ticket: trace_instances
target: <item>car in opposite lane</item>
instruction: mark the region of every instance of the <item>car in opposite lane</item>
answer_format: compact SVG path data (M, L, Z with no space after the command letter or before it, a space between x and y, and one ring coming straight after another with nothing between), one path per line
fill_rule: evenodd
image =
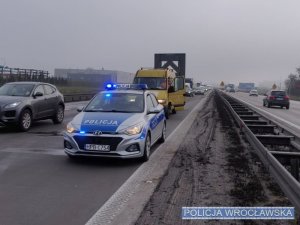
M141 158L144 162L149 159L151 146L158 141L164 142L166 135L166 120L163 106L159 104L154 94L144 88L138 89L144 85L138 85L128 84L128 86L117 86L115 83L116 88L109 90L103 91L96 95L73 119L67 126L67 130L64 134L64 145L65 153L71 158L78 156L109 157L116 158Z
M286 93L286 91L280 90L270 90L272 91L268 91L265 95L265 97L263 100L263 106L267 106L269 108L273 106L280 106L281 108L286 107L286 109L289 109L290 105L289 97Z
M11 82L7 83L0 87L0 126L17 125L21 131L28 131L30 128L34 120L52 119L54 123L62 123L64 116L64 97L55 86L47 83L37 82Z

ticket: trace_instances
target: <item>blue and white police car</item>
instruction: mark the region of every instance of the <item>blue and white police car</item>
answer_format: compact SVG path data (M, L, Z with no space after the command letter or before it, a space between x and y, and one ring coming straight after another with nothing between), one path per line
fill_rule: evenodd
M64 145L65 153L71 158L78 156L113 157L122 158L140 158L144 161L149 160L151 146L158 141L164 142L166 137L166 121L163 106L159 104L154 94L147 90L147 86L140 84L108 84L106 90L99 93L75 116L71 122L67 124L67 129L64 133Z

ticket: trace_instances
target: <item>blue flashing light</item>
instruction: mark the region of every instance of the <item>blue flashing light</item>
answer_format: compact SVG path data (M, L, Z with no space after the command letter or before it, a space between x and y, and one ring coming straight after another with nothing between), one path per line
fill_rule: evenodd
M87 132L83 131L80 131L80 134L85 134Z
M109 93L104 96L108 97L111 97L111 94Z
M116 84L108 83L109 84L105 84L107 85L105 86L107 90L121 89L126 90L126 89L139 90L144 90L148 89L148 88L147 84L136 84L120 83Z

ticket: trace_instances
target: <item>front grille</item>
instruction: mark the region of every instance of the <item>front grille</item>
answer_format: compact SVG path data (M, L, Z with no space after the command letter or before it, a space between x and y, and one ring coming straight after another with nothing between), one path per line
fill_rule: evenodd
M10 110L12 111L5 111L5 113L4 113L6 117L15 117L16 113L16 111L14 110Z
M77 143L80 149L84 149L86 143L87 144L93 144L106 145L110 145L110 151L115 151L118 145L123 139L124 138L118 137L102 137L84 136L74 136L74 139Z

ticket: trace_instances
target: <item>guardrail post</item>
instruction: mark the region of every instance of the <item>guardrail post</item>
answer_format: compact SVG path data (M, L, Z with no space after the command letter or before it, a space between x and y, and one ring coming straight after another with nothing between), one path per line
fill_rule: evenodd
M292 159L290 160L291 166L291 173L296 180L299 181L299 159Z

